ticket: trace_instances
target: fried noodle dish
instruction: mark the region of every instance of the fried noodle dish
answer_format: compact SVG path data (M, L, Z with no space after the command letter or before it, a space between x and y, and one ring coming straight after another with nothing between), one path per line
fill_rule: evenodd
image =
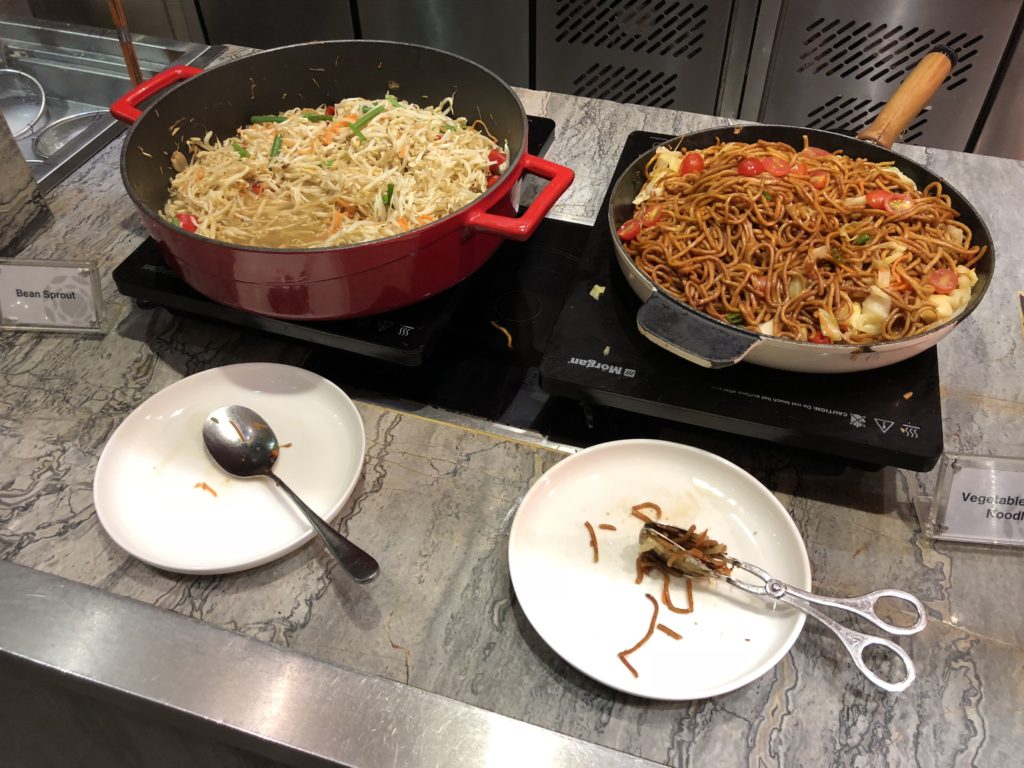
M176 151L170 161L176 173L162 215L167 221L204 236L231 243L271 248L305 248L342 246L394 236L435 221L471 203L493 185L508 166L508 144L499 147L480 120L470 125L464 117L453 117L453 98L446 98L438 106L420 107L387 94L383 100L352 98L314 109L294 108L276 115L255 115L231 137L218 141L210 132L187 140L191 159Z
M761 334L808 342L858 344L900 339L918 334L955 316L966 307L978 278L973 268L985 253L985 246L972 245L972 231L960 221L940 183L934 181L921 190L891 162L871 162L809 146L805 137L802 150L777 142L722 142L701 151L682 152L659 146L645 168L645 183L634 201L635 213L617 231L630 258L660 289L719 320Z

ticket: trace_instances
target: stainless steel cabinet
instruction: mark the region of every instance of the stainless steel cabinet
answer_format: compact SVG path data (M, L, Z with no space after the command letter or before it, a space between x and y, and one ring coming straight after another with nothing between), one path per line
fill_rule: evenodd
M823 0L764 0L761 5L741 114L744 118L855 133L870 122L905 76L934 44L952 47L960 61L923 112L906 131L902 141L959 150L967 148L1022 6L1021 0L858 0L852 3Z
M536 88L631 103L709 113L715 113L728 48L729 26L734 3L717 0L710 2L690 2L680 0L537 0L535 33L536 49Z
M530 48L529 3L524 0L358 0L355 4L361 36L366 39L381 39L424 44L466 57L490 69L512 86L530 86Z
M349 0L200 0L194 0L201 14L209 42L219 44L231 44L262 49L317 40L350 39L355 36Z

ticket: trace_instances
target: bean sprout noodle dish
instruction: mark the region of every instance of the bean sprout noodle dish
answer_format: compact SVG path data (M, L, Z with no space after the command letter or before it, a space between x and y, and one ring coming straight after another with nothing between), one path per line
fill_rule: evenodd
M634 201L634 214L616 232L636 266L660 289L718 320L764 335L823 344L860 344L901 339L922 333L965 310L978 279L974 268L987 249L972 243L972 230L960 221L939 181L920 189L891 162L873 162L810 146L805 136L802 150L781 142L719 142L704 150L686 152L659 146L645 167L645 181Z
M348 98L331 105L291 109L275 115L255 115L233 135L220 141L211 134L187 139L190 158L176 151L170 159L175 172L161 217L182 228L223 242L270 248L308 248L342 246L390 237L427 225L469 204L493 185L508 166L508 143L499 146L482 122L454 116L452 96L435 106L421 107L387 94L383 99Z

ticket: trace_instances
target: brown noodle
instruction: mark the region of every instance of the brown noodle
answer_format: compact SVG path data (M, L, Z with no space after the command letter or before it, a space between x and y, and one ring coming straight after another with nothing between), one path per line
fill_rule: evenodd
M650 600L653 606L653 612L647 632L634 646L617 654L620 659L623 663L630 671L634 677L638 677L638 673L626 658L640 648L653 636L657 623L659 608L657 600L649 594L645 593L645 597Z
M920 191L889 162L880 163L834 154L810 155L783 143L760 141L756 143L724 142L701 151L705 167L699 173L658 173L656 154L646 167L647 182L635 215L637 219L661 217L623 245L638 267L660 288L715 318L762 333L790 339L850 343L897 339L913 335L951 316L937 309L929 276L938 269L952 269L968 296L958 295L954 313L966 305L975 277L956 267L971 268L985 255L985 246L971 245L972 231L961 222L938 181ZM777 178L766 172L750 177L737 172L739 160L750 157L775 158L803 169ZM911 203L893 212L850 202L876 189L909 196ZM874 325L854 321L875 285L884 292Z

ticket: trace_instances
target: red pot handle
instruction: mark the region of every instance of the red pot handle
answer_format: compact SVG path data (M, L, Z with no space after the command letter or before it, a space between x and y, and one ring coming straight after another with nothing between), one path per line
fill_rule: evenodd
M523 174L529 174L550 180L525 211L517 218L503 216L481 211L473 211L468 214L466 224L470 228L498 235L508 239L523 241L530 237L553 206L571 184L575 174L571 169L536 156L526 154L522 160Z
M171 67L158 73L134 88L119 99L110 107L111 114L117 119L130 124L135 122L143 113L138 107L142 102L174 83L187 79L204 71L199 68L180 65Z

